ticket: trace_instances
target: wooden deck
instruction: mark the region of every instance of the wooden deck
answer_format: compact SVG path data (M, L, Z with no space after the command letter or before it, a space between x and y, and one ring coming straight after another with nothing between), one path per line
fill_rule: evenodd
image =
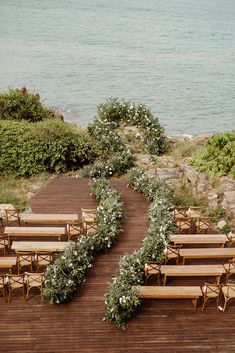
M201 312L200 307L195 312L189 300L144 300L134 318L130 320L126 331L122 331L114 325L103 321L104 311L103 295L108 289L108 285L117 270L120 256L139 248L147 228L147 223L145 217L149 205L144 197L126 186L125 181L113 181L113 185L122 193L122 198L126 212L126 216L123 220L124 232L120 234L116 244L109 253L97 257L93 267L88 271L86 283L75 293L74 297L69 303L58 306L40 302L39 296L33 296L26 305L21 296L8 305L0 298L1 315L0 320L0 352L35 353L40 352L55 353L59 352L92 353L173 353L235 352L235 301L230 303L225 313L216 311L215 303L211 301L206 308L205 312ZM57 178L52 181L31 200L31 206L34 212L63 213L80 213L80 207L93 207L97 204L90 196L87 179ZM191 278L175 278L169 280L169 284L183 284L198 285L203 279Z

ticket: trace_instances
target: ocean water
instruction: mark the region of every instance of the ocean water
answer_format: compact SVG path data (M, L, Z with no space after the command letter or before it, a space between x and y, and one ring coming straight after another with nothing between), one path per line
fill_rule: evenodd
M61 109L67 121L74 121L82 125L92 121L98 104L104 101L110 96L118 97L147 105L158 118L170 135L211 133L235 128L235 0L229 0L115 0L7 0L0 0L0 91L25 85L28 89L39 92L45 105Z

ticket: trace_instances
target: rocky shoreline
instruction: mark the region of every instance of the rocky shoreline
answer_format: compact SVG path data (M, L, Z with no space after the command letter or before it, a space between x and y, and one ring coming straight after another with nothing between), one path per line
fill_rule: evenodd
M224 176L214 179L202 172L197 171L193 166L189 165L188 160L191 158L183 158L177 161L171 156L165 156L158 157L158 162L156 166L151 162L148 155L141 154L143 155L136 155L138 165L145 168L150 176L152 176L163 182L173 190L178 186L185 185L191 188L192 192L196 199L204 199L208 205L209 208L214 209L220 207L225 210L231 226L232 230L235 231L235 181ZM176 138L170 137L169 139L170 143L180 142L184 143L189 140L193 141L198 144L204 144L211 135L200 135L189 139L187 138Z

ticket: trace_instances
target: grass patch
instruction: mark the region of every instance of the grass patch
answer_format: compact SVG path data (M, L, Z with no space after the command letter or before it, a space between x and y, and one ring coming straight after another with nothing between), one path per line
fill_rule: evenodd
M192 189L190 186L183 184L181 184L181 185L175 188L173 194L174 204L177 206L201 206L199 207L205 208L206 206L206 199L202 198L196 198L193 194Z
M193 139L186 139L182 140L176 140L170 141L168 142L169 148L167 155L171 156L177 160L179 160L183 158L187 158L192 157L198 154L202 148L204 144Z
M43 173L37 176L27 179L19 179L8 177L0 177L0 203L7 203L11 204L16 207L18 207L21 211L25 210L28 206L28 199L35 193L45 185L46 185L48 181L51 176L49 173Z

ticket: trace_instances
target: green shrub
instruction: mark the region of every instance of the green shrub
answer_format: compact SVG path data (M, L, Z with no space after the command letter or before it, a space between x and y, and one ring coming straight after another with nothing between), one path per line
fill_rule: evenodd
M9 91L4 93L0 93L0 119L15 120L26 120L32 122L41 121L41 120L49 118L49 113L47 108L43 107L40 101L39 95L35 94L28 93L26 89L22 90L14 89L10 89Z
M12 174L16 176L24 176L28 177L45 171L52 172L65 172L69 170L75 170L84 165L93 161L99 153L98 146L90 136L75 126L57 121L47 120L32 124L25 121L18 122L6 120L0 121L0 174Z
M227 175L235 180L235 131L232 132L219 133L212 136L207 142L205 146L198 156L197 156L191 160L191 164L201 171L205 172L211 176L217 176Z

